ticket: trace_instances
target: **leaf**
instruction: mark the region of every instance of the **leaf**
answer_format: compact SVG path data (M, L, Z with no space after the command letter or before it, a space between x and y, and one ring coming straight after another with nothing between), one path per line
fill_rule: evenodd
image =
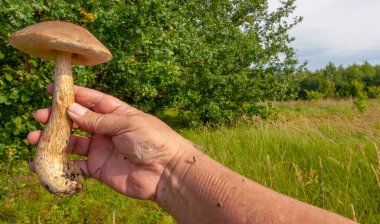
M19 99L19 91L17 89L13 89L10 95L9 94L9 98L15 100Z
M14 129L13 131L13 135L18 135L20 132L20 130L18 129Z
M38 65L37 61L35 60L29 60L30 65L34 66L32 67L37 67Z
M7 102L7 96L5 95L0 95L0 104Z
M21 101L24 103L29 102L31 99L32 98L28 95L24 94L21 96Z
M4 124L6 125L4 126L6 131L7 129L8 131L12 130L14 126L13 122L10 121Z
M5 74L5 79L10 82L14 79L13 78L12 75L8 74Z
M13 122L16 126L20 126L22 123L22 118L21 117L17 117L12 120Z

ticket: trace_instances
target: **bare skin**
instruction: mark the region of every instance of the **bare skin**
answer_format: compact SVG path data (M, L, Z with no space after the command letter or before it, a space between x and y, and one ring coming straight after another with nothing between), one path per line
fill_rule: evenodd
M118 192L133 198L153 200L166 210L180 223L351 223L352 221L338 215L293 199L273 191L243 177L220 164L198 150L189 142L157 118L140 111L111 96L89 89L81 87L75 87L75 96L76 104L72 104L68 110L69 117L74 122L76 127L93 134L92 138L71 135L68 152L88 157L86 161L74 161L83 171L86 177L96 178ZM38 122L46 123L50 112L48 108L36 111L35 118ZM37 144L41 135L42 131L35 131L28 134L28 141L33 145ZM48 89L51 94L53 88L50 85Z

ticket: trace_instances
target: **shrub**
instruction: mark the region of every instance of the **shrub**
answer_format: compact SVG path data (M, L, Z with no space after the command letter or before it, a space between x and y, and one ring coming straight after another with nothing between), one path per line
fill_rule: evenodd
M361 93L354 99L353 103L354 109L356 109L361 113L365 112L367 109L365 102L365 99L367 99L367 96L365 94Z
M361 97L363 94L365 85L364 83L357 80L352 80L350 84L351 84L351 95L354 97Z
M380 86L370 86L372 87L368 87L368 97L371 98L380 98Z
M306 89L307 99L310 100L319 100L324 98L324 94L317 91L312 90L308 91Z
M324 96L324 98L330 98L334 97L334 96L336 89L335 84L332 80L326 79L319 81L319 89L318 87L319 92L323 94Z
M2 148L3 152L1 156L3 159L7 158L8 152L14 148L21 149L14 153L14 157L18 157L23 158L29 155L25 149L30 149L24 140L27 133L31 130L37 129L37 125L33 118L33 115L36 109L40 107L47 107L49 99L46 92L46 86L50 81L42 73L40 77L35 73L28 73L21 69L14 69L8 66L3 66L0 71L0 142L5 145Z

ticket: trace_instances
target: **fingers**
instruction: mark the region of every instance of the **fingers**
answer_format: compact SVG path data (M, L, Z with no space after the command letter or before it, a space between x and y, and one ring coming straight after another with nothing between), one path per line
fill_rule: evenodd
M34 117L37 122L45 124L47 123L50 115L51 110L50 108L46 108L44 109L40 109L35 112Z
M40 123L45 124L47 123L51 112L51 108L43 108L45 109L40 109L36 111L34 117L36 121ZM76 129L81 128L77 125L79 124L73 123L73 128Z
M103 134L113 136L124 126L120 124L125 121L122 116L117 115L113 114L99 114L88 109L76 103L69 105L68 114L71 120L72 120L85 130L89 132Z
M122 101L114 97L95 90L90 89L83 87L75 86L74 90L75 92L75 101L80 104L96 112L104 114L112 113L115 114L119 114L134 113L140 111L133 107L128 105ZM51 95L53 92L53 84L48 85L48 91Z
M70 138L69 143L66 149L68 153L70 153L82 156L87 156L90 149L91 139L86 137L75 135L71 135ZM39 130L35 131L33 131L28 134L27 138L28 142L32 145L37 145L42 135L43 131Z
M83 136L73 135L71 135L70 138L69 143L67 147L67 151L68 153L72 153L77 155L86 156L88 155L90 149L91 139Z
M28 136L27 134L27 139L29 143L30 144L35 146L36 145L37 145L42 135L43 131L41 130L37 130L35 131L29 132Z
M82 128L87 131L90 132L109 135L114 135L118 132L122 125L120 125L122 117L117 115L111 114L99 114L92 111L76 103L72 103L67 111L67 112L71 120L72 120L76 123Z

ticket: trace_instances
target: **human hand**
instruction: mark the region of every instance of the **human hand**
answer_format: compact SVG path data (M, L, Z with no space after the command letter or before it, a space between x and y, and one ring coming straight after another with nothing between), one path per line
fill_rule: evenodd
M87 160L80 160L74 161L81 169L86 177L96 178L118 192L130 197L155 200L157 187L162 174L169 163L180 151L181 147L190 143L157 118L138 110L111 96L94 90L75 86L75 97L76 103L71 105L68 110L69 117L74 122L74 126L92 134L92 137L72 135L67 148L67 152L87 157ZM50 113L50 109L40 109L35 114L36 121L46 124ZM42 130L30 132L27 138L30 144L36 145L42 134ZM53 86L49 84L48 91L53 93Z

